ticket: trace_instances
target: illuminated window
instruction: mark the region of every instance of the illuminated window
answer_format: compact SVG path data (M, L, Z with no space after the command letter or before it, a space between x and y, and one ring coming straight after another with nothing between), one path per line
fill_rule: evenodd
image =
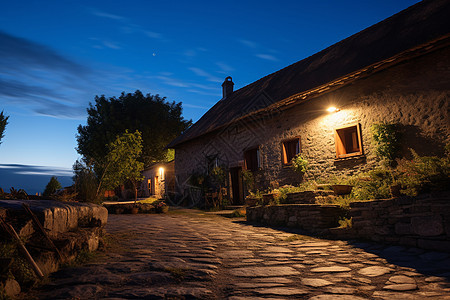
M287 140L282 143L282 161L284 165L290 165L292 160L296 155L300 153L300 140L299 138L295 138L293 139Z
M255 148L247 150L244 152L244 156L245 166L247 170L254 171L258 170L260 167L260 161L259 152L259 148Z
M336 156L338 158L343 158L362 154L361 138L360 125L356 123L356 125L336 129L335 134Z

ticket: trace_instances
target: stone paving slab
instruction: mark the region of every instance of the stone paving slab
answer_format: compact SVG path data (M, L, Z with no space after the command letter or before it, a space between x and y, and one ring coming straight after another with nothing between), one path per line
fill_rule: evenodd
M238 219L231 219L195 211L186 210L164 215L112 215L107 226L108 235L114 242L99 259L82 267L63 269L53 275L49 284L24 296L23 299L227 299L235 300L270 299L310 299L315 300L344 299L349 300L372 299L450 299L450 271L448 254L401 247L351 241L327 240L309 236L299 235L276 229L252 226Z

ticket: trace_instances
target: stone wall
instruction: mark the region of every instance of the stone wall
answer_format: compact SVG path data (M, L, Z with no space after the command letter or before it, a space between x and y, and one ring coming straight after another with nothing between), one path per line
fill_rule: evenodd
M288 167L281 165L282 140L300 136L302 154L309 160L310 168L306 177L330 175L349 175L368 170L379 164L374 154L370 128L372 124L382 122L393 122L400 123L403 131L403 153L408 154L408 148L413 148L421 155L443 154L443 146L450 141L449 115L449 97L450 57L448 49L442 49L426 55L379 72L341 88L282 111L275 111L263 118L235 123L203 137L186 142L176 149L175 158L175 174L180 185L189 184L188 178L194 172L205 173L207 168L207 157L217 155L220 164L229 167L243 166L243 152L247 149L259 146L261 170L254 172L258 188L263 189L268 187L270 182L277 181L281 185L298 183L303 179ZM336 159L334 133L336 128L356 124L360 124L362 139L363 155L345 159ZM326 112L326 108L331 105L338 107L341 111L331 114Z
M284 201L285 204L314 204L317 202L315 201L320 201L323 199L332 197L336 197L334 192L333 191L321 190L317 190L315 191L307 191L288 193L286 194L286 198Z
M97 249L102 239L104 228L106 226L108 215L107 209L101 206L89 203L69 202L64 202L49 200L0 200L0 215L7 223L11 224L20 237L27 241L26 246L42 272L46 275L57 270L60 263L70 262L76 257L81 250L93 251ZM22 204L27 204L59 251L63 257L57 256L50 245L43 239L42 233L38 230L33 222L31 217L22 206ZM2 243L11 238L0 230L0 242ZM35 246L44 242L44 247L50 250L44 250Z
M48 200L0 200L0 210L4 209L4 213L8 215L12 219L17 219L17 216L27 215L21 205L24 203L29 205L32 211L36 214L42 225L47 230L48 236L55 237L62 233L69 232L81 227L103 227L107 224L108 213L107 209L101 206L89 203L71 202L64 202ZM34 225L27 217L28 222L21 224L17 224L20 236L27 237L34 232Z
M336 205L297 204L286 204L288 205L267 206L247 207L246 212L247 221L276 226L300 228L313 232L321 232L325 229L335 227L339 225L338 220L346 215L346 211Z
M446 192L412 198L406 197L364 202L356 202L351 204L352 230L354 236L382 242L399 244L427 249L450 252L450 192Z

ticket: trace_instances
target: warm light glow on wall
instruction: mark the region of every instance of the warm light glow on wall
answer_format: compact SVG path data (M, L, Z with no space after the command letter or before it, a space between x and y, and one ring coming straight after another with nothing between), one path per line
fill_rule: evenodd
M164 169L165 168L161 167L159 169L160 178L163 179L164 177Z
M332 130L334 133L334 129L337 128L344 126L346 124L358 122L358 118L355 116L355 112L350 109L337 109L337 111L333 111L329 112L327 108L327 113L324 113L321 118L318 119L319 123L318 124L321 128L325 128L328 130Z
M331 113L334 112L339 112L337 111L341 110L333 106L330 107L326 110Z

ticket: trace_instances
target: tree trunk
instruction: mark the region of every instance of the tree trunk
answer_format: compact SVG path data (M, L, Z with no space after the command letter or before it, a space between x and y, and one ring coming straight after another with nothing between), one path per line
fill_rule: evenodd
M133 179L133 183L135 192L135 199L134 203L136 206L137 200L137 185L135 181Z

